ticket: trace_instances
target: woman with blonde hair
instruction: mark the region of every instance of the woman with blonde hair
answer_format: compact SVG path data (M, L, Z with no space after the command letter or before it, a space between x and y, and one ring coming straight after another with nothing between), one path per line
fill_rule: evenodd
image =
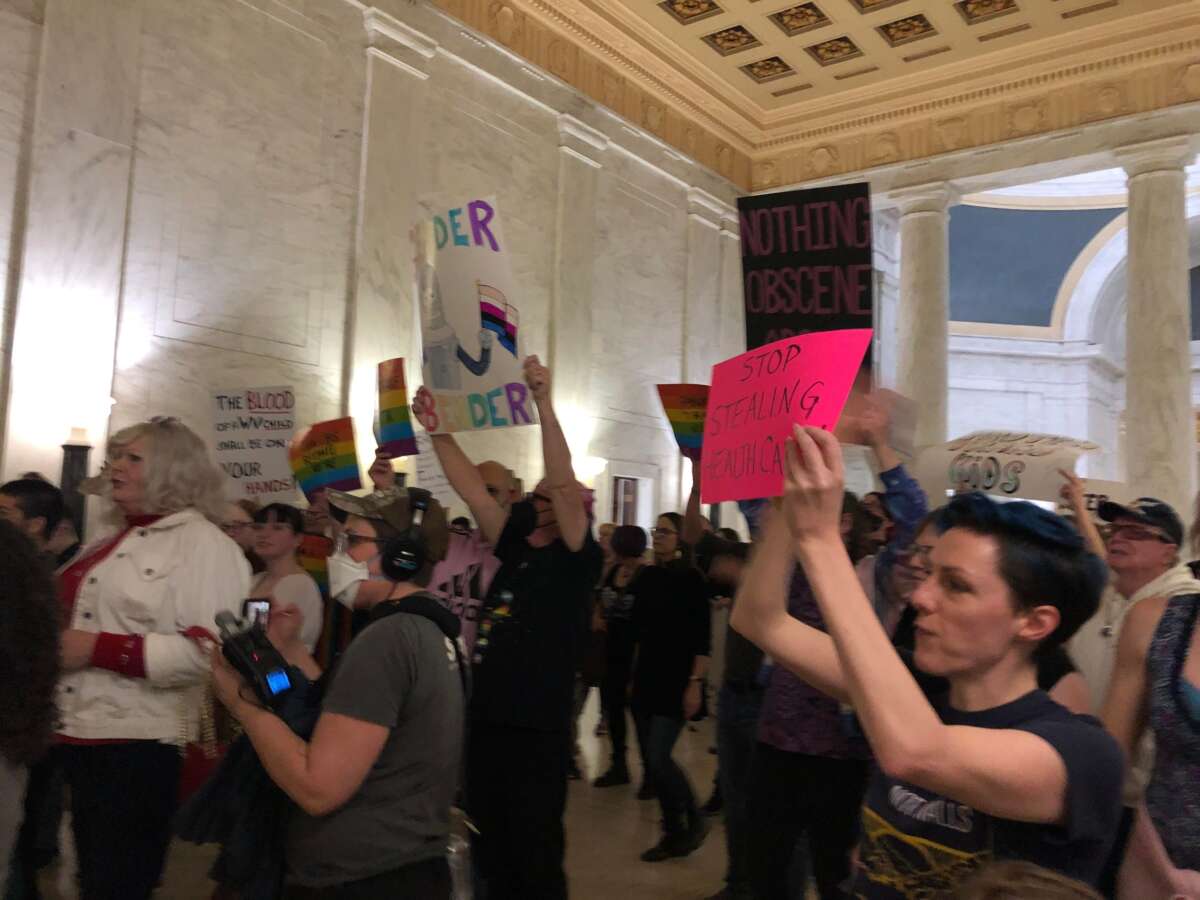
M67 627L62 636L62 676L58 696L61 719L57 750L71 793L72 824L78 853L81 896L86 900L144 900L152 895L163 868L177 796L182 746L199 736L200 705L209 669L207 651L215 615L222 610L237 612L249 586L249 567L240 548L217 527L225 510L221 475L200 438L176 419L159 417L121 430L109 439L103 494L113 503L113 532L85 547L60 574L59 594Z

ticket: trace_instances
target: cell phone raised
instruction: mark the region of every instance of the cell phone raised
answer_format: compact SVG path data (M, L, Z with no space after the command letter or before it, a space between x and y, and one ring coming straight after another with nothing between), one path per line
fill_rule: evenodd
M249 598L243 601L242 618L250 625L259 625L265 630L269 623L270 600Z

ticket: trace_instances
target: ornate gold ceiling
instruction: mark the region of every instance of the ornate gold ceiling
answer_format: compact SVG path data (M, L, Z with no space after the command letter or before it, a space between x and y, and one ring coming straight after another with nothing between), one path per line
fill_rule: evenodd
M432 0L438 6L564 80L631 121L746 188L761 189L1066 128L1200 99L1200 0L678 0Z

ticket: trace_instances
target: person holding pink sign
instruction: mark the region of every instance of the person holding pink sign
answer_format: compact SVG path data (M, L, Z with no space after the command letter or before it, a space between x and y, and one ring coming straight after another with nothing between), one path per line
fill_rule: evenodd
M861 846L852 895L870 900L952 895L977 867L993 859L1027 860L1095 885L1118 826L1123 760L1118 744L1095 719L1070 713L1037 688L1035 650L1064 642L1097 609L1106 569L1074 529L1053 514L1028 503L997 504L979 493L955 497L942 516L943 534L931 553L932 574L914 591L917 639L911 667L895 652L859 584L839 534L844 468L838 441L827 432L797 427L788 443L783 508L768 524L765 538L742 583L732 625L805 681L853 706L878 763L864 801ZM786 575L794 563L804 567L829 631L826 635L786 615ZM940 690L925 676L939 676Z

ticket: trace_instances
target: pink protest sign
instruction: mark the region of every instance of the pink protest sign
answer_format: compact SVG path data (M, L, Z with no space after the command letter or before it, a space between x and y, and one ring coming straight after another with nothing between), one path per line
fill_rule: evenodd
M872 336L870 328L804 334L764 345L714 366L702 450L702 501L709 503L782 495L785 458L785 443L795 423L832 430L839 419Z

